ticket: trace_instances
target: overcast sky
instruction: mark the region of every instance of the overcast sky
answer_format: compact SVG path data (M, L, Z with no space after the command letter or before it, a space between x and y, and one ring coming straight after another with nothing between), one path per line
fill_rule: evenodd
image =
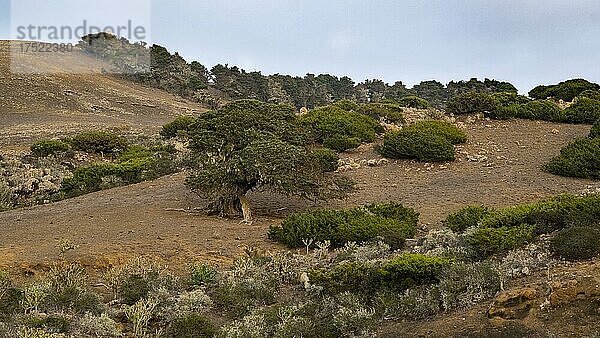
M187 60L197 60L209 67L217 63L226 63L269 74L277 73L297 75L326 73L351 76L356 82L377 77L390 83L401 81L410 86L424 80L435 79L445 83L451 80L488 77L511 82L525 93L538 84L551 84L570 78L581 77L600 83L600 0L307 0L152 0L151 41L181 53ZM6 18L0 20L0 28L6 32ZM48 6L54 1L42 1L40 6ZM0 12L8 9L0 4ZM118 10L106 9L109 14Z

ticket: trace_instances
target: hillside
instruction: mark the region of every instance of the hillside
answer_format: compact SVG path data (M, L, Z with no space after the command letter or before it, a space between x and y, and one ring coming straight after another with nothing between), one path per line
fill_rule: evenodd
M64 136L83 130L94 129L116 129L128 134L156 133L162 125L183 114L193 114L205 111L202 106L157 89L147 88L131 82L107 75L95 74L36 74L26 75L12 74L10 70L10 49L8 41L0 41L0 147L5 151L23 149L37 139ZM66 53L62 61L71 65L83 64L86 68L92 65L101 69L104 64L75 48L72 53ZM32 58L18 61L35 63L43 61Z
M396 201L420 213L417 237L442 228L447 215L467 205L482 204L492 207L502 207L539 201L563 193L579 194L600 190L598 181L561 177L540 171L541 166L573 140L589 134L590 126L517 119L502 121L485 119L480 114L455 117L444 115L468 135L468 142L457 147L457 161L435 165L407 160L383 160L375 149L382 139L339 154L346 166L337 175L345 174L357 183L356 190L345 199L326 202L310 202L263 192L249 193L256 218L253 224L242 224L239 219L228 219L207 215L201 208L206 203L185 185L186 172L181 172L152 181L101 191L38 206L0 212L0 270L7 270L25 281L33 281L48 275L58 261L76 262L87 268L96 291L111 301L100 274L112 268L119 267L137 257L148 257L168 266L173 272L184 272L190 263L200 261L226 268L237 258L246 254L252 259L257 255L285 251L285 247L268 239L267 231L291 213L317 208L348 208L376 202ZM0 42L0 156L16 156L27 152L30 144L39 139L69 136L85 130L112 130L132 138L157 138L160 127L180 115L203 113L206 107L160 90L150 88L113 76L96 74L16 75L9 71L8 42ZM548 267L509 281L494 299L487 298L470 309L447 311L423 320L388 318L372 331L378 336L545 337L550 331L557 336L591 336L598 331L599 274L597 260L574 264L548 258ZM67 63L104 66L97 60L77 50L62 60ZM306 295L285 289L279 295L287 300ZM125 326L119 328L131 333L131 326L124 314L118 313L119 319ZM218 307L212 315L226 322ZM409 112L427 113L431 111L414 109ZM251 268L241 267L246 272L252 273ZM409 245L415 245L415 239L409 239ZM35 64L39 59L25 60Z

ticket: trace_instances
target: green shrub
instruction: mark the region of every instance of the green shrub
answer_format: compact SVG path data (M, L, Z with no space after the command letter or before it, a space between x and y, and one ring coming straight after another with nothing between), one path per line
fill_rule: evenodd
M578 95L577 97L578 99L585 98L600 101L600 90L586 90Z
M481 222L482 227L490 228L511 227L515 227L525 224L535 226L537 234L548 233L571 226L583 224L594 224L600 222L600 196L595 195L591 195L583 197L577 197L570 195L560 195L551 199L544 201L505 208L491 212L488 217L484 218Z
M354 101L348 100L341 100L334 103L333 106L337 107L345 111L353 111L357 112L360 111L360 105Z
M402 107L414 108L421 109L426 109L430 107L431 105L428 101L424 99L417 96L406 96L399 100L398 104Z
M186 133L190 131L192 125L196 122L196 118L189 116L179 116L174 121L167 124L163 126L160 132L161 136L168 139L177 137L181 133Z
M491 94L491 96L500 106L505 107L516 105L520 105L529 103L530 99L524 96L511 92L500 92Z
M429 121L421 121L404 128L405 131L415 131L442 136L453 144L462 144L467 142L467 137L466 133L454 125L448 122L431 120Z
M556 235L551 241L550 249L557 256L570 261L588 260L597 256L600 252L600 231L594 227L572 227L563 230Z
M583 79L572 79L560 83L556 85L546 86L538 86L529 92L529 96L535 99L546 99L551 97L563 101L569 102L582 93L589 90L596 91L600 89L600 85L588 81Z
M439 282L439 275L442 269L452 264L451 260L445 258L428 256L417 254L403 254L384 264L381 268L380 272L383 285L388 288L398 290L405 290L416 286L430 284L435 284Z
M380 205L370 205L365 207L348 210L317 210L304 213L298 213L288 216L279 227L270 227L269 238L283 243L293 248L300 248L306 246L305 242L309 240L316 242L330 241L334 247L340 247L349 242L366 242L381 236L391 247L398 248L403 246L405 240L415 235L418 218L418 213L399 204L391 203Z
M323 146L330 149L334 150L338 152L342 152L350 149L354 149L360 146L361 143L359 138L340 135L335 135L325 139L323 142Z
M600 120L598 120L593 126L590 132L589 138L599 138L600 136Z
M515 118L519 115L518 112L521 109L522 105L516 104L506 106L499 106L492 110L485 113L485 116L492 119L501 120L507 120Z
M447 105L447 111L457 115L475 113L479 113L488 111L492 111L498 106L498 102L489 94L476 92L470 92L464 93L451 98Z
M127 305L132 305L142 299L147 297L150 290L150 285L148 280L142 276L138 275L132 275L127 278L119 288L118 293L123 303Z
M209 285L215 282L218 273L216 268L212 266L202 263L195 263L189 266L190 281L190 285L198 287Z
M361 106L361 112L366 115L370 116L371 118L389 123L393 123L400 124L405 122L403 110L401 106L397 104L383 103L371 103Z
M217 334L217 329L211 321L211 320L199 314L190 314L185 316L175 319L171 324L168 330L168 336L175 338L204 338L213 337Z
M159 154L154 154L155 157L137 157L141 152L135 153L126 153L123 159L132 158L118 164L110 163L96 163L86 166L78 168L73 172L73 176L64 179L62 183L61 190L67 197L73 197L123 185L139 183L147 180L151 180L174 172L175 168L170 157Z
M535 226L529 225L520 225L522 226L511 227L489 228L481 228L468 235L468 243L477 257L485 259L493 255L500 254L522 247L531 242L534 238L534 234Z
M35 328L42 329L49 333L68 333L71 323L69 319L65 317L56 315L50 315L48 316L33 316L25 319L23 324L30 328Z
M448 259L417 254L404 254L381 264L357 262L344 262L331 269L315 269L309 272L311 283L321 286L330 293L338 293L349 291L365 294L372 294L382 289L401 291L420 285L434 284L439 282L438 276L443 269L453 263Z
M333 151L329 149L325 148L317 148L319 149L314 149L310 152L314 158L323 172L333 172L337 170L339 165L339 161L340 159L338 155Z
M58 140L44 140L35 143L30 147L32 154L37 157L48 157L48 156L66 152L70 150L70 145L62 141Z
M468 206L456 212L449 215L443 222L445 226L449 228L453 231L457 233L463 233L466 229L478 226L481 221L491 213L490 209L482 205L476 206Z
M126 149L128 144L127 140L123 137L112 133L99 131L91 131L78 134L70 141L73 148L75 150L91 153L108 154L113 154L118 153Z
M543 169L556 175L570 177L596 179L600 179L600 138L584 138L575 141L562 149L560 155L552 159L542 167Z
M431 162L438 162L453 161L456 157L454 145L444 137L439 135L429 133L422 131L408 130L410 131L403 130L396 132L390 132L385 135L383 145L379 148L379 152L385 157L395 159L416 159L420 161Z
M23 291L20 289L12 287L8 287L2 294L0 300L0 320L8 320L17 314L23 312L22 302L23 298Z
M566 117L566 121L570 123L585 124L593 124L600 119L600 101L595 100L587 98L581 98L576 102L564 111Z
M543 100L537 100L535 101L531 101L524 105L520 106L517 110L517 115L516 117L525 119L538 120L550 121L555 122L564 122L566 118L565 113L558 105L551 101Z
M221 285L211 290L211 298L217 307L222 309L237 317L243 316L256 307L262 307L274 304L276 300L275 295L277 286L270 282L260 282L249 280L241 283Z
M347 111L334 106L319 108L311 111L307 114L299 118L300 124L309 130L313 135L315 141L320 143L330 138L344 138L357 139L361 142L371 142L375 141L377 132L381 130L381 127L377 121L370 117L355 111Z
M335 294L347 291L366 294L376 292L381 286L381 272L378 266L370 263L354 262L344 262L331 269L315 269L309 272L309 278L311 282L324 288L327 292Z

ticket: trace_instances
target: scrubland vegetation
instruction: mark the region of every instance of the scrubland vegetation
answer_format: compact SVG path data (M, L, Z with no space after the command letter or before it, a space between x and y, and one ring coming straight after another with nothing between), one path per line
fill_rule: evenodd
M394 201L345 209L310 209L290 214L268 231L268 238L294 251L263 252L260 248L250 248L230 266L219 267L200 262L190 263L187 273L177 275L149 258L140 258L107 270L92 281L83 267L63 259L37 280L24 280L0 271L0 335L23 337L120 337L124 336L209 337L367 337L385 320L424 318L457 309L467 309L492 297L512 280L538 272L560 262L579 262L596 258L600 253L600 195L561 195L542 201L502 208L480 205L467 206L447 216L441 229L421 229L418 211ZM11 163L0 158L0 210L46 203L124 185L132 184L187 170L187 186L203 198L210 213L253 221L249 192L264 191L312 200L343 198L353 191L355 182L337 172L341 154L373 142L381 155L394 161L449 162L457 159L456 147L472 140L456 120L462 115L482 113L487 119L523 119L593 125L589 136L572 142L540 169L556 175L592 179L600 179L600 86L578 78L551 86L537 86L525 98L509 83L492 80L451 82L446 86L431 80L407 89L400 81L392 86L375 79L356 84L350 78L326 75L298 77L249 73L235 67L217 65L210 70L196 62L189 63L157 45L150 47L153 64L149 75L133 75L133 80L206 103L213 110L194 116L183 116L164 126L159 137L146 139L104 131L88 131L61 140L42 140L31 145L30 153ZM133 48L147 48L103 36L87 37L82 46L89 52L103 57L109 50L126 58ZM406 116L414 110L444 109L446 120L411 120ZM33 172L28 176L16 173Z

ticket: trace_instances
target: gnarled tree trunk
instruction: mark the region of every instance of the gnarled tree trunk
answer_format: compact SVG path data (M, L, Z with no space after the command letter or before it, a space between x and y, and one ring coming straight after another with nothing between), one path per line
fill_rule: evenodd
M252 215L250 201L246 196L240 196L239 199L241 206L244 222L248 223L252 222Z

